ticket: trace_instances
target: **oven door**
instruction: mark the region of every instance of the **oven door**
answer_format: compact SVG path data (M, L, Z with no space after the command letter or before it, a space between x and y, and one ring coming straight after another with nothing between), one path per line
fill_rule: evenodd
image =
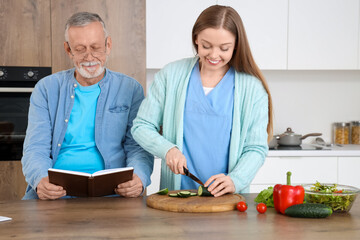
M25 137L28 120L28 115L30 96L33 88L0 88L0 160L20 160L22 156L23 144Z

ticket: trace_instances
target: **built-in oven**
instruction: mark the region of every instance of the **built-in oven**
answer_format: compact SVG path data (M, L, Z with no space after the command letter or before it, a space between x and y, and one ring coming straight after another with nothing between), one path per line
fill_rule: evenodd
M42 78L51 74L51 67L22 67L0 66L0 160L20 160L22 156L23 144L25 137L28 119L29 102L31 94L36 83Z

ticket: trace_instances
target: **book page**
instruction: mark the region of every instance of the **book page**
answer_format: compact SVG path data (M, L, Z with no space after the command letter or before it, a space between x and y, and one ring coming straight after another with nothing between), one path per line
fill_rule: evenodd
M116 168L101 170L96 172L91 175L94 176L98 176L102 175L109 174L117 172L121 172L131 170L134 168L132 167L127 167L123 168Z
M2 216L0 216L0 222L5 221L11 221L12 219L13 218Z
M50 168L51 169L47 169L50 171L64 173L75 175L86 176L91 177L91 174L88 173L75 171L67 170L58 169Z

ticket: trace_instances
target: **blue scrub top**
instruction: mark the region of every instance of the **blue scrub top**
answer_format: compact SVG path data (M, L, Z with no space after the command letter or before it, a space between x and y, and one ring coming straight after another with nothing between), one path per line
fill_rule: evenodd
M201 80L199 68L199 62L194 67L190 76L185 105L184 116L183 153L187 160L188 169L204 183L212 176L221 173L228 174L228 169L229 153L233 114L235 72L233 68L229 69L222 79L208 95L205 95ZM188 177L183 175L181 176L181 189L197 189L199 185Z

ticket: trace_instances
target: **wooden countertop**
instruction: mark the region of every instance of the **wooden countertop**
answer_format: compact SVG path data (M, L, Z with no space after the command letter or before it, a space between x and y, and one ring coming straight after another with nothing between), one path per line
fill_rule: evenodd
M356 200L349 214L336 214L324 219L313 219L291 218L277 213L271 208L264 214L257 213L253 200L257 194L244 194L249 206L247 212L243 213L236 211L232 211L217 213L177 213L158 210L147 207L145 202L146 198L127 199L123 198L84 198L49 201L32 200L22 201L0 201L0 216L12 217L13 221L0 222L0 239L144 239L251 239L259 239L263 240L272 239L337 239L358 239L360 235L360 197Z

